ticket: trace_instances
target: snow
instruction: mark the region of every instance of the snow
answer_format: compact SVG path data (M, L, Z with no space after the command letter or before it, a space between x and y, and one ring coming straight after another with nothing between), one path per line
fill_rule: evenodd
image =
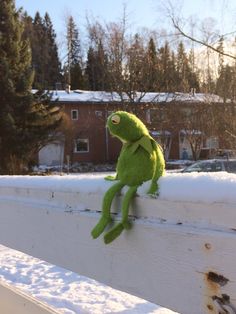
M144 300L121 291L116 290L108 286L103 285L96 281L51 264L20 252L0 245L0 283L4 282L19 289L25 293L34 297L52 307L60 313L67 314L95 314L116 313L145 314L149 313L158 314L174 314L174 312Z
M189 202L212 203L236 203L236 174L233 174L225 172L217 172L215 173L166 173L159 181L159 187L160 187L158 199L161 200ZM35 189L49 189L55 191L90 193L100 194L105 192L114 182L104 180L104 177L111 173L94 173L92 174L64 175L42 176L0 176L0 187L20 187ZM138 190L139 195L147 197L146 195L150 182L145 182Z
M194 93L196 94L188 93L178 93L180 92L172 93L163 93L151 92L145 93L137 92L134 98L135 101L146 102L169 102L173 101L180 102L218 102L223 103L223 99L216 95L212 94ZM51 91L52 99L57 100L61 102L121 102L121 96L116 92L94 91L77 90L69 92L69 93L63 90L59 90L57 91ZM126 93L125 92L122 96L124 101L130 101Z

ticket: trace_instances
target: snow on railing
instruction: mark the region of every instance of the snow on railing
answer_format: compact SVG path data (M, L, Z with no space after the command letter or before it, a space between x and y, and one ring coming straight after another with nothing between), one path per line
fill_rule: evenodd
M93 280L77 274L62 268L48 263L36 258L0 245L0 262L1 266L0 273L0 312L6 314L47 314L72 313L76 314L89 313L93 314L116 313L141 313L146 314L150 313L161 314L174 314L174 312L121 291L119 291Z
M90 232L99 219L103 195L112 183L103 180L104 175L56 176L44 177L13 177L4 176L0 177L0 243L74 272L97 280L112 287L132 294L184 314L218 313L220 308L224 311L227 307L235 311L236 301L235 297L236 283L235 263L236 217L236 175L224 173L204 174L168 174L160 180L160 194L158 198L152 198L144 194L149 184L144 184L138 191L138 196L133 200L130 212L133 228L122 233L120 237L110 244L105 246L102 235L97 241L92 239ZM115 219L119 219L117 212L120 207L122 194L115 199L112 210Z

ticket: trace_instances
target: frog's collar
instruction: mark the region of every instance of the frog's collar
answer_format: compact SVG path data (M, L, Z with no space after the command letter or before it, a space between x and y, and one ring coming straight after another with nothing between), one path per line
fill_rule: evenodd
M125 146L130 148L130 152L133 153L135 153L139 146L143 147L148 153L152 153L153 149L152 143L153 139L148 135L144 135L138 140L134 142L129 142L124 144Z

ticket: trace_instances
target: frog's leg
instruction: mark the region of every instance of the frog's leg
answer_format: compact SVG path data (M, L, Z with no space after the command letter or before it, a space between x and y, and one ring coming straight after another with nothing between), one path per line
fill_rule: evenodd
M111 242L117 238L121 233L124 229L129 229L131 228L131 224L128 220L129 207L131 199L132 199L135 194L137 190L138 186L131 186L124 196L124 199L122 203L122 209L121 207L122 214L122 218L121 222L117 224L109 231L104 235L104 242L107 244Z
M114 198L116 193L117 193L123 188L124 184L120 182L118 182L115 184L110 188L108 190L105 194L103 199L102 208L102 215L99 221L92 231L91 234L94 239L98 237L104 230L105 228L112 220L110 213L110 210L113 199Z

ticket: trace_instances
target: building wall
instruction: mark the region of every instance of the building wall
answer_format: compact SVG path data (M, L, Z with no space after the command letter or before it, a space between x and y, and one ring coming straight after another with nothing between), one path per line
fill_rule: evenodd
M171 138L169 150L167 155L167 159L182 159L182 152L180 145L180 132L183 127L183 123L180 112L190 115L193 106L200 106L199 104L187 103L178 103L174 102L158 104L152 104L134 103L129 105L116 102L110 103L100 102L73 102L60 102L66 117L67 123L64 131L65 135L65 142L64 159L66 163L69 156L70 163L92 162L96 164L110 162L116 162L120 152L121 147L121 143L118 139L111 137L106 127L107 117L113 112L120 110L127 110L136 114L144 123L147 127L149 131L157 134L161 132L169 132ZM88 151L84 152L75 152L75 139L89 140ZM78 110L78 118L74 120L70 117L73 110ZM154 137L162 146L161 140L158 136ZM197 128L190 124L190 129L195 129Z
M69 121L70 121L68 126L69 130L66 135L65 146L65 157L69 154L71 163L84 162L92 162L96 164L116 161L122 145L118 139L111 137L106 127L107 118L111 112L124 109L122 105L112 105L104 103L97 104L91 103L63 103L63 109ZM74 147L75 143L74 142L76 138L84 139L88 139L89 143L88 152L75 152ZM78 110L78 120L71 120L71 110Z

